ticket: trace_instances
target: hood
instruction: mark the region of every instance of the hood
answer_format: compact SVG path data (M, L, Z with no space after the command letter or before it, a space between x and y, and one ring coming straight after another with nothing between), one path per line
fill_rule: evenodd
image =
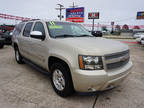
M122 43L118 41L107 39L99 37L75 37L73 38L62 38L58 39L57 37L57 41L62 42L62 44L66 44L65 45L73 47L79 51L81 51L78 53L82 54L93 55L93 54L98 55L102 55L114 53L123 51L128 50L128 46L127 45Z

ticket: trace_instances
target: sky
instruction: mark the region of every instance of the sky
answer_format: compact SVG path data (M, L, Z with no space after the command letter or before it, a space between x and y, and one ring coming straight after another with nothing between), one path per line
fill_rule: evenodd
M55 8L59 7L57 5L58 3L63 4L65 8L69 8L69 6L72 6L73 2L79 7L84 7L85 9L85 24L91 24L92 22L92 20L88 19L88 12L100 12L100 19L96 19L95 22L96 23L105 24L110 25L110 21L114 21L116 26L116 24L124 25L122 24L135 25L144 25L144 20L136 20L136 17L137 11L144 11L144 0L73 0L75 1L67 0L1 0L0 7L0 13L2 13L19 16L24 17L35 18L44 19L48 19L53 20L58 19L57 15L59 14L59 11L55 9ZM18 23L15 21L7 20L3 19L0 19L0 24L5 23L5 24L9 24ZM65 21L65 10L63 10L62 13L64 16L63 21Z

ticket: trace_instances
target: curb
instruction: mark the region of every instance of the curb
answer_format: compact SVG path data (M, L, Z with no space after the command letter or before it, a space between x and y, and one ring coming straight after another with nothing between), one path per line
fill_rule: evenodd
M107 37L103 36L104 38L113 39L134 39L136 38L126 37Z

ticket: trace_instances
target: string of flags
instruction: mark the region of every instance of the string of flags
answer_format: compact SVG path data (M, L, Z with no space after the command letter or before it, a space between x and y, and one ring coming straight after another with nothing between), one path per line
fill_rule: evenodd
M23 17L11 15L0 13L0 18L4 19L15 20L24 21L31 20L31 18Z

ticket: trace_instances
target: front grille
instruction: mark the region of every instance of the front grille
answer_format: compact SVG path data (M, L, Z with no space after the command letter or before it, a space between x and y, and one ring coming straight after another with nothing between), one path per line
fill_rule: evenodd
M112 63L106 65L107 67L107 69L113 69L118 68L122 66L123 66L128 63L129 59L128 57L125 61L123 61Z
M114 69L121 67L125 65L129 62L130 57L129 56L129 50L125 51L117 53L106 55L105 56L105 61L107 70Z

